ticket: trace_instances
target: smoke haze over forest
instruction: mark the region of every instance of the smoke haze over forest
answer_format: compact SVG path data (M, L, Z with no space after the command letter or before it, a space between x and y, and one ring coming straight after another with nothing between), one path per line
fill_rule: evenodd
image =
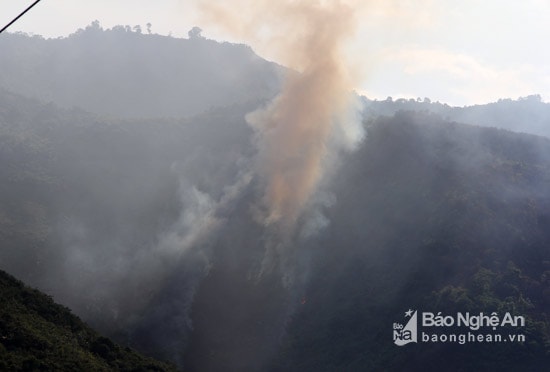
M362 26L365 9L352 6L354 2L255 2L242 1L227 5L200 4L201 18L237 38L265 27L256 40L272 41L276 63L263 59L248 45L211 40L200 28L191 28L187 38L166 36L129 26L104 27L96 21L66 37L47 39L18 32L0 34L0 268L50 296L114 341L188 371L479 370L539 370L548 364L550 337L550 187L550 106L537 91L496 99L491 103L457 107L438 101L438 97L378 99L360 94L355 83L361 75L376 74L376 68L352 59L348 49ZM526 317L526 342L500 345L425 343L397 347L392 340L392 325L409 309L449 313L511 312ZM295 36L282 40L275 30Z

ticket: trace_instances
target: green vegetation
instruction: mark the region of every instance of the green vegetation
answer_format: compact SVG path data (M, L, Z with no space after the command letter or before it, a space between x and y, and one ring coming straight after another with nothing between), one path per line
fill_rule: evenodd
M28 288L19 281L4 272L0 271L0 370L5 371L149 371L176 371L174 367L143 356L127 347L123 347L100 335L89 327L65 307L57 304L48 296L36 290Z

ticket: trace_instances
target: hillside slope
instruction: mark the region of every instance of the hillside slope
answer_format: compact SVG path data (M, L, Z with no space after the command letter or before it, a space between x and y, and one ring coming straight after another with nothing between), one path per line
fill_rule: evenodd
M543 371L550 361L550 206L550 141L540 137L448 122L433 114L402 112L393 117L381 118L372 123L365 144L345 161L333 188L338 203L326 212L331 224L311 246L313 262L304 302L291 319L286 339L273 371L364 371L463 371L468 370ZM398 347L392 343L392 323L402 321L404 312L409 309L445 314L508 312L526 317L525 343L492 344L420 343ZM486 332L519 332L510 329Z
M143 356L128 348L116 344L95 332L65 307L54 303L52 299L39 291L28 288L21 282L0 270L0 370L11 371L32 371L36 370L65 371L176 371L174 367Z

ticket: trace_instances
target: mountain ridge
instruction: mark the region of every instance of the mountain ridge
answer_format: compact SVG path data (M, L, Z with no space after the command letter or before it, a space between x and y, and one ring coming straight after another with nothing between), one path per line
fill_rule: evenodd
M95 22L65 38L49 39L21 34L3 34L0 38L0 47L3 52L0 56L0 85L13 92L70 108L74 106L103 115L128 118L181 117L197 114L214 107L225 106L250 100L269 99L277 93L286 69L272 62L266 61L256 55L249 46L241 44L221 43L198 36L187 39L181 39L153 34L143 34L127 27L119 26L104 30Z

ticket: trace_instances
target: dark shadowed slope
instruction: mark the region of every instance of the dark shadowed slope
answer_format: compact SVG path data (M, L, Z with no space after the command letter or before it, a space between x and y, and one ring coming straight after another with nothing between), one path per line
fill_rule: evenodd
M114 371L176 371L175 367L143 356L128 348L116 344L95 332L65 307L54 303L52 299L39 291L28 288L19 281L0 270L0 371Z
M20 34L3 34L0 38L0 86L13 92L36 98L66 107L76 106L98 114L135 118L150 117L179 117L197 114L210 108L272 97L277 92L284 69L257 56L249 46L226 43L221 43L196 36L190 39L180 39L164 36L134 32L128 27L119 26L104 31L95 23L85 29L78 31L66 38L44 39L38 36L31 37Z
M550 141L539 137L447 122L437 116L413 113L400 113L394 117L377 120L369 129L369 134L363 146L345 162L332 189L338 201L327 213L332 223L317 239L313 267L305 296L306 300L292 319L274 371L465 371L469 370L544 371L550 361L550 280ZM502 344L475 343L469 344L418 343L399 347L393 344L392 323L401 321L408 308L444 314L506 312L526 316L527 326L519 331L511 327L499 331L526 334L526 343Z

